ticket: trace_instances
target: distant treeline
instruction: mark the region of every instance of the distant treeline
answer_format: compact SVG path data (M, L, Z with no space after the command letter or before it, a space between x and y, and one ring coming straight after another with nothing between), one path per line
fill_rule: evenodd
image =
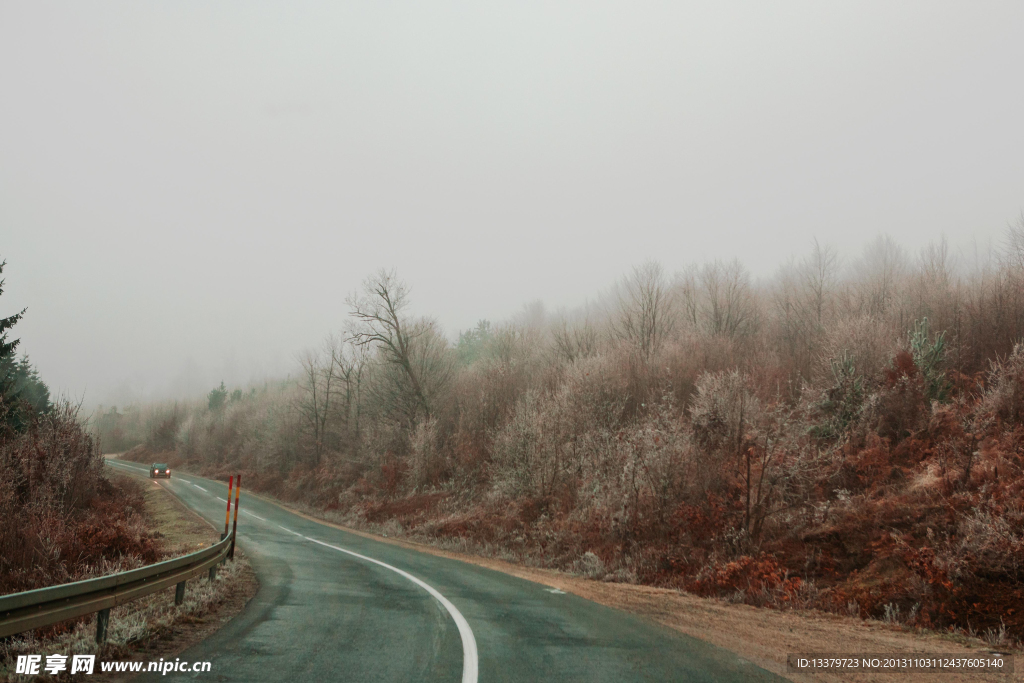
M1024 555L1024 347L1024 223L1009 231L1004 249L985 264L959 264L941 241L913 257L888 237L873 241L858 260L843 264L834 250L818 244L759 283L737 262L709 262L669 275L654 261L635 267L591 307L551 314L537 304L499 325L484 321L451 343L433 319L411 315L410 289L392 272L379 271L347 300L352 322L299 357L300 379L246 391L219 387L203 400L104 411L94 421L104 444L118 450L140 442L139 459L162 458L216 476L242 470L251 486L326 509L347 523L387 529L613 580L650 582L757 604L813 606L918 625L990 629L994 639L1024 634L1024 615L1006 607L1020 602Z

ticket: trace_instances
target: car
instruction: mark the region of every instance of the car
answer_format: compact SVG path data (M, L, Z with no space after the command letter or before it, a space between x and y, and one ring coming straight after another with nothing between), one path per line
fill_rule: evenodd
M171 471L168 465L163 463L153 463L150 468L150 477L153 478L162 477L171 478Z

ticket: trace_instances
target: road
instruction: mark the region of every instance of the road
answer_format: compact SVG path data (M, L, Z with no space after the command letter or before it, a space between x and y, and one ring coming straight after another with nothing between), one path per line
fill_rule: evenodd
M237 535L261 583L259 591L242 612L212 636L179 655L183 661L212 661L210 674L143 675L139 680L294 681L452 681L491 683L511 681L777 681L781 679L725 650L638 617L496 571L385 543L313 522L243 492ZM226 484L176 472L171 480L157 480L198 513L217 525L224 523ZM108 459L111 466L147 474L147 466Z

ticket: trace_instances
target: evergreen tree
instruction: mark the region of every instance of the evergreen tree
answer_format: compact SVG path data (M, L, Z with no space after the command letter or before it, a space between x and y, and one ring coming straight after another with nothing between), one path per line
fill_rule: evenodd
M947 402L953 387L947 378L944 368L946 350L945 345L945 331L930 338L928 317L923 318L915 324L915 328L910 334L910 340L912 353L915 364L920 371L924 381L925 395L928 400L936 400L940 402Z
M214 411L218 410L224 405L228 395L224 382L222 381L219 388L213 389L208 395L208 404L209 410Z
M24 428L25 420L18 389L16 351L21 340L8 338L12 327L24 316L25 308L19 312L7 317L0 317L0 431L7 429L13 429L19 431ZM0 277L0 295L2 295L5 281ZM0 264L0 276L7 262L3 260Z
M492 337L491 323L486 320L480 320L475 328L464 332L460 332L456 350L460 362L464 365L470 365L481 357L488 343Z
M40 377L38 371L31 363L26 354L15 364L14 375L16 392L21 399L29 405L36 414L46 414L50 408L50 392L48 386Z

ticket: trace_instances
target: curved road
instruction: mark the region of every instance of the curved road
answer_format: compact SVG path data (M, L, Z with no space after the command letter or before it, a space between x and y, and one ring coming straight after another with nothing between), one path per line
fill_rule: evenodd
M308 520L243 492L237 535L262 585L245 609L211 637L180 654L182 661L212 661L210 674L143 675L139 680L282 681L438 681L472 683L516 681L776 681L783 680L729 652L644 619L496 571L372 540ZM176 475L161 482L187 505L218 526L224 520L226 487L223 483L189 475ZM110 465L147 474L146 466L108 459Z

